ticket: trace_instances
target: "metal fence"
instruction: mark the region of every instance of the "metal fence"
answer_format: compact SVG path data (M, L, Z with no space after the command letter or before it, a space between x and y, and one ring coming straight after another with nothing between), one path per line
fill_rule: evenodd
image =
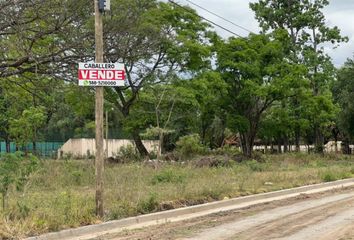
M31 152L41 157L50 158L56 158L58 149L65 143L63 142L36 142L36 150L34 153L33 147L33 143L30 143L24 147L16 148L16 144L12 142L10 144L10 152L13 153L17 151L17 150L27 152ZM0 142L0 153L2 153L6 152L6 143L4 142Z

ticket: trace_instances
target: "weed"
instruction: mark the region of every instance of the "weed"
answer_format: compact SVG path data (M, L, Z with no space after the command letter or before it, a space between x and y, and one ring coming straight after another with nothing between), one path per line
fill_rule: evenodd
M157 174L153 176L152 180L151 181L152 184L155 185L159 183L176 183L176 184L185 182L186 178L186 176L182 174L178 173L175 170L169 169L165 170L164 170Z
M352 166L353 158L337 157L336 161L329 157L323 157L313 154L286 154L284 155L265 155L265 162L246 161L228 166L195 168L192 164L176 165L164 164L157 170L137 162L125 164L109 165L105 168L105 193L104 198L106 214L104 220L117 219L157 211L163 202L173 202L194 203L222 199L226 196L231 197L300 186L345 178L353 176L354 170ZM58 160L54 161L43 161L39 170L29 175L22 192L17 191L15 185L9 188L8 195L8 210L5 212L0 209L0 238L21 238L25 236L96 223L95 210L95 192L94 169L92 162L85 160L67 161ZM213 158L227 158L224 154L220 156L209 156ZM271 181L272 185L264 184Z
M337 179L337 178L333 173L329 172L328 172L324 174L323 177L323 181L328 182L336 181Z
M137 212L143 214L149 213L155 211L157 208L159 203L157 200L157 194L155 193L150 193L148 198L139 202L137 208Z
M248 168L252 171L257 172L262 172L266 170L267 168L267 167L266 163L261 163L255 160L249 160L251 161L246 161L245 163Z

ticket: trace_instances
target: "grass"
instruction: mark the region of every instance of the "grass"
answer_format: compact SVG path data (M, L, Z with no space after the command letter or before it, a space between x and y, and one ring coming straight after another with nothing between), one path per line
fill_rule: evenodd
M5 212L0 209L0 239L19 238L67 228L97 223L102 221L116 219L194 204L234 197L283 189L317 183L347 178L354 177L353 157L338 155L328 155L321 157L317 155L295 154L288 154L284 155L265 155L262 162L252 161L241 163L235 162L228 167L206 168L196 168L193 163L183 165L179 164L164 164L159 169L154 169L141 163L105 166L105 201L106 217L102 220L95 217L95 203L94 199L95 189L94 166L92 161L59 161L55 160L43 161L40 170L33 174L22 192L11 191L9 197L9 205Z

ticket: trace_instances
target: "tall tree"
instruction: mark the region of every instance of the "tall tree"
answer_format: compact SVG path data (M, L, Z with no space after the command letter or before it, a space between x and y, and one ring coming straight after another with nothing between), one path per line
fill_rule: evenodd
M286 51L280 40L271 40L270 36L262 35L251 35L248 39L234 38L230 38L228 42L221 44L218 48L217 65L222 77L228 85L228 100L227 109L230 114L229 119L230 127L240 133L243 153L249 157L251 156L255 139L259 129L260 120L265 112L274 102L282 99L291 94L293 82L301 73L301 67L284 61ZM283 36L283 32L278 32L277 36Z
M328 43L336 45L348 39L341 36L339 28L326 26L325 17L323 13L323 8L329 4L329 0L302 0L298 1L292 0L259 0L258 2L250 3L250 7L254 11L263 31L268 32L278 29L285 29L288 33L291 39L289 60L296 64L301 63L307 66L307 73L305 77L309 80L312 92L312 96L318 100L312 102L315 106L312 107L326 112L326 108L322 103L323 97L330 97L329 92L329 82L333 81L334 73L334 69L330 59L324 51L323 44ZM322 120L315 112L311 117L313 124L313 130L315 137L315 144L318 151L323 151L323 143L324 139L322 129ZM294 109L299 109L303 100L296 96L291 103ZM299 136L300 128L298 127L295 131L297 146L299 146ZM294 111L295 116L300 122L300 118L298 111ZM328 116L332 116L334 112L328 112ZM332 119L326 119L328 123ZM329 111L334 108L328 108Z
M140 92L144 90L144 86L164 82L177 72L182 72L186 73L190 70L199 71L209 64L208 57L210 53L208 45L209 32L207 31L208 25L202 21L199 17L194 14L194 10L187 11L169 3L147 0L137 0L129 1L117 0L112 2L112 9L119 9L119 11L112 11L112 15L105 19L106 28L105 41L107 61L124 63L126 68L127 83L126 87L117 87L113 89L107 89L109 101L113 102L122 115L124 119L128 118L132 107L137 100ZM131 133L140 154L144 156L148 154L147 150L142 143L139 133L139 129L132 129Z
M336 102L340 105L341 109L337 119L337 123L340 129L344 136L344 143L345 147L344 152L349 153L349 143L354 140L354 105L353 101L354 95L354 59L348 59L345 64L338 72L338 79L335 83L333 88L333 92Z

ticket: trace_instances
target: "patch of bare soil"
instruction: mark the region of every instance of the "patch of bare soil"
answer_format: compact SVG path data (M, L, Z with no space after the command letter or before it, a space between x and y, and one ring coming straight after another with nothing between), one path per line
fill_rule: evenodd
M139 240L197 239L205 240L210 239L310 239L322 239L326 240L333 239L354 239L354 188L347 188L340 190L335 190L322 193L307 195L302 195L290 199L261 204L239 210L219 213L184 221L155 226L147 228L122 232L115 234L102 236L98 239L123 240ZM316 235L316 238L310 238Z

